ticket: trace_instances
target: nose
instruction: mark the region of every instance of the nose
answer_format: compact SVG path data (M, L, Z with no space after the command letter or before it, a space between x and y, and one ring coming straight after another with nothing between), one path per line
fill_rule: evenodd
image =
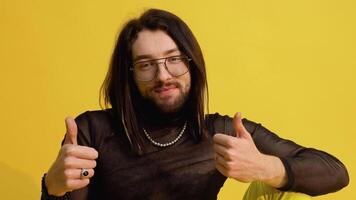
M172 76L168 71L164 63L165 62L160 62L162 63L157 63L157 72L156 79L162 81L168 80L168 79L172 78Z

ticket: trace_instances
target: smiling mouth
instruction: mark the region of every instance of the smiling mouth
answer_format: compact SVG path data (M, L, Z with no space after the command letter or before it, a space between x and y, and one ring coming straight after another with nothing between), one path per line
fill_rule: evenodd
M169 97L171 93L175 91L175 90L179 88L175 85L169 85L171 86L161 87L154 89L154 92L158 94L161 97Z
M175 85L171 85L173 86L165 87L161 87L154 90L154 91L159 93L162 92L169 91L169 90L177 88Z

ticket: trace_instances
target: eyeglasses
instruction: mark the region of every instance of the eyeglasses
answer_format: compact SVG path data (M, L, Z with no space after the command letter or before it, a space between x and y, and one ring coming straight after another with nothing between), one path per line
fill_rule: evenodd
M142 81L149 81L153 80L156 76L158 71L159 64L164 63L165 68L171 76L176 77L183 75L188 72L189 61L191 61L191 59L184 55L179 55L175 56L172 56L164 58L155 59L144 61L138 62L134 64L132 68L129 69L134 72L134 75L137 80ZM161 60L162 60L164 59L164 62L157 62Z

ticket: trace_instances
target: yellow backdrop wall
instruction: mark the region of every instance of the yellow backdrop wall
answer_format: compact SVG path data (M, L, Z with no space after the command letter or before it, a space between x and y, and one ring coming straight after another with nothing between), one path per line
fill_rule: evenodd
M289 138L301 144L326 150L341 159L349 169L351 182L348 187L337 193L319 197L314 199L356 199L356 189L352 182L356 177L355 154L356 76L356 1L351 0L329 1L325 0L273 1L240 0L204 1L173 0L165 1L134 0L130 1L83 1L0 0L0 101L1 105L0 120L1 129L0 152L0 187L1 199L39 199L41 176L50 166L56 156L65 130L63 118L68 115L75 116L84 111L98 109L98 91L106 73L117 34L121 26L126 20L151 7L166 9L175 13L189 24L201 44L207 63L210 94L210 112L233 115L237 111L241 111L244 117L261 123L282 137ZM247 185L229 179L219 196L220 200L241 199Z

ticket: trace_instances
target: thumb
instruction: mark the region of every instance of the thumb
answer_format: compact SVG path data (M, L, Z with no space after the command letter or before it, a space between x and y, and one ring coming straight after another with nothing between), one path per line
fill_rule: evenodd
M77 126L73 118L69 117L68 116L65 120L66 130L66 134L64 144L70 144L77 145Z
M233 126L236 133L236 136L242 138L248 139L252 139L250 134L245 128L242 122L241 115L241 113L239 112L237 112L234 117L233 120Z

